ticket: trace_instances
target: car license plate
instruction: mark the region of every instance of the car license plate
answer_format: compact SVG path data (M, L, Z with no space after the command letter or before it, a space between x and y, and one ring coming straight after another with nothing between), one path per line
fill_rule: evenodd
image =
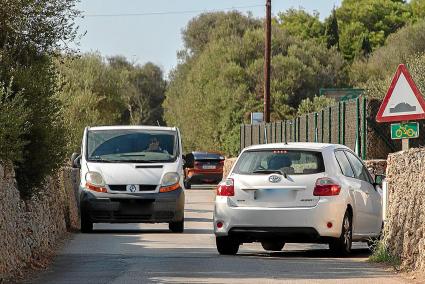
M203 165L202 168L205 169L214 169L217 167L214 165Z

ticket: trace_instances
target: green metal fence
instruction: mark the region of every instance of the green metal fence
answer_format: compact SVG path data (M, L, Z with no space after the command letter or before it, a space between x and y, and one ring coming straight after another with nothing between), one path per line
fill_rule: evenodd
M368 125L367 102L366 98L359 97L353 100L343 101L333 106L325 108L319 112L312 113L297 117L291 120L280 121L267 124L241 125L240 136L240 145L241 149L252 145L268 143L289 142L316 142L342 144L347 146L358 153L365 160L367 156L367 129Z

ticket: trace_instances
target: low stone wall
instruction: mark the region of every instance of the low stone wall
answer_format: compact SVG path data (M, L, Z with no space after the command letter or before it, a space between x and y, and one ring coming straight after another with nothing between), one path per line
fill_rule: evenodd
M387 160L367 160L365 161L364 161L367 168L372 175L385 175L387 166Z
M48 179L41 193L28 200L22 200L16 186L15 173L11 164L0 163L0 282L19 276L24 268L35 265L46 255L50 253L60 239L64 237L65 233L79 228L78 212L73 183L77 177L77 172L70 169L62 169L55 178Z
M400 257L402 262L401 267L403 269L421 271L425 271L425 149L421 148L417 148L401 152L390 154L388 158L387 177L389 196L389 204L387 214L387 220L384 230L384 240L391 254Z
M226 158L226 159L224 163L223 174L223 179L225 179L228 175L233 166L236 161L237 158Z

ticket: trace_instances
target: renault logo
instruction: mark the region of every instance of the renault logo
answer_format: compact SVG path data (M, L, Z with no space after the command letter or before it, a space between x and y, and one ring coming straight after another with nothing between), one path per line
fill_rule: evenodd
M129 191L134 193L135 191L136 193L136 186L134 185L130 185L129 187Z
M276 175L272 175L270 176L269 177L269 181L272 183L277 183L281 181L281 177L280 177Z

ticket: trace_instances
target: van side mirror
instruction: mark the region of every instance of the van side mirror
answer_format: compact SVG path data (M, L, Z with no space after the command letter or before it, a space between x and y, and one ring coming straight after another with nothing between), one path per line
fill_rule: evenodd
M81 154L79 153L73 153L71 157L71 160L72 168L76 168L80 169L81 167Z
M375 180L373 185L376 187L377 186L383 187L382 186L383 180L385 179L385 175L375 175Z

